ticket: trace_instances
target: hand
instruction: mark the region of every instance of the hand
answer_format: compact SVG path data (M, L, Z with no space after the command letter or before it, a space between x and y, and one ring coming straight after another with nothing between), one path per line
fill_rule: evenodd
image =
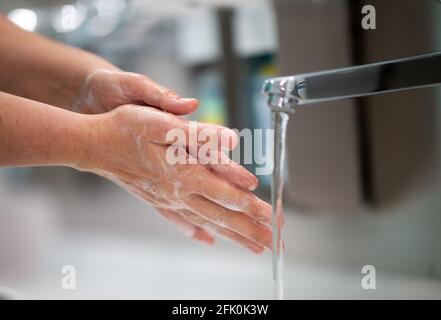
M163 216L179 225L194 238L209 244L213 243L214 239L210 231L224 236L246 247L257 254L271 246L271 232L268 226L271 219L271 207L247 190L257 186L257 179L245 169L231 161L224 164L179 164L171 165L167 159L167 149L172 143L165 138L170 129L177 128L186 134L188 143L189 122L174 115L149 107L126 105L100 116L102 125L97 126L99 134L96 152L90 156L89 162L82 165L82 169L94 172L109 179L155 207ZM218 126L206 124L197 124L197 131L206 130L219 137L218 151L222 148L232 148L238 139L234 131ZM191 151L185 155L189 159L194 157Z
M80 96L75 100L72 107L72 111L83 113L93 114L104 113L122 105L129 104L146 105L155 107L171 113L180 115L190 113L196 109L198 104L198 100L191 98L182 98L172 91L156 83L144 75L121 71L117 69L112 70L102 69L98 69L90 74L86 79L81 90Z

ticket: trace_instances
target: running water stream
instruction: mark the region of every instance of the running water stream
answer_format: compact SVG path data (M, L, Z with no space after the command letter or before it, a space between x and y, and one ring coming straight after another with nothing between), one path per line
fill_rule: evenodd
M283 273L283 254L284 250L283 235L283 205L282 201L284 176L285 153L286 145L286 129L289 118L288 113L277 111L272 111L272 123L274 131L274 166L272 178L271 194L272 212L272 252L273 276L275 283L275 295L276 299L281 300L284 298Z

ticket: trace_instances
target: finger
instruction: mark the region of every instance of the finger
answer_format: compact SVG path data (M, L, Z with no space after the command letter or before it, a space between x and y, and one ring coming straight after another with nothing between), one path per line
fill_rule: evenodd
M171 114L165 113L155 115L158 121L158 126L150 129L155 131L154 138L154 142L165 144L172 144L185 146L189 148L195 156L198 154L200 148L203 146L213 152L219 152L223 150L231 150L237 145L238 139L237 135L235 131L225 127L193 121L188 121ZM150 108L150 117L154 109Z
M267 248L271 248L271 231L268 227L254 219L240 212L228 209L203 197L195 195L183 200L190 210L202 216L208 220L222 227L229 229L258 244Z
M210 233L200 226L194 224L187 220L181 215L173 210L161 208L156 207L156 209L163 217L172 222L176 224L181 230L185 234L190 236L194 239L205 243L209 245L214 244L215 239Z
M257 179L243 167L234 162L221 152L220 154L226 158L216 161L220 163L209 164L208 166L212 169L214 173L219 175L223 179L229 179L230 182L236 184L241 188L248 190L255 189L258 183ZM177 161L173 163L174 160L170 158L168 147L163 145L155 145L155 147L161 149L165 154L166 161L170 161L169 164L175 166L183 175L183 172L190 172L190 176L187 182L191 185L196 187L190 191L197 192L201 186L195 186L200 184L198 177L199 175L203 180L209 168L197 164L197 160L186 152L186 150L181 150L183 154L184 162ZM193 163L196 165L188 165L188 163ZM182 174L180 178L183 178ZM188 170L190 168L193 170ZM264 222L266 222L264 218Z
M173 125L178 126L170 130L165 142L181 145L186 144L186 149L195 161L192 163L198 163L204 165L209 165L214 172L235 184L247 190L253 190L257 188L258 184L257 178L243 167L231 160L221 149L233 149L237 143L237 136L235 132L227 128L216 125L202 123L190 122L183 124L179 121L175 123L169 123L168 126ZM188 158L182 149L180 153L186 156L179 163L184 163Z
M252 191L256 189L258 185L258 179L246 169L232 160L226 155L221 151L218 156L219 160L215 163L210 163L209 166L212 170L214 172L221 177L229 181L246 190Z
M236 243L252 251L253 253L258 254L262 253L264 251L264 247L246 238L235 232L215 224L201 216L189 210L182 209L178 211L183 215L184 215L187 220L192 222L195 225L206 228Z
M220 177L201 166L195 169L195 176L197 176L192 185L192 191L222 206L232 210L241 212L265 224L269 224L271 221L271 206L250 192L244 190L225 179Z
M201 122L197 122L199 129L200 127L199 134L199 138L203 144L204 143L209 142L209 139L212 138L210 134L213 131L217 133L217 139L219 139L220 144L224 150L233 150L236 146L238 142L238 137L237 133L233 130L227 127L216 124L210 123Z
M198 107L198 100L193 98L183 98L181 97L171 90L155 82L149 78L140 74L128 73L124 73L120 75L119 82L128 96L135 101L142 101L146 104L166 111L174 114L181 115L193 112Z

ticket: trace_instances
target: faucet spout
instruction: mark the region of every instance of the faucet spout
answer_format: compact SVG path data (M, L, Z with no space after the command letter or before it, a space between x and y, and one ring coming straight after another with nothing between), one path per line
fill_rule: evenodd
M373 95L391 92L438 85L441 84L441 52L387 61L351 67L304 74L268 79L263 85L263 94L267 96L268 105L272 110L290 113L298 106L314 103Z

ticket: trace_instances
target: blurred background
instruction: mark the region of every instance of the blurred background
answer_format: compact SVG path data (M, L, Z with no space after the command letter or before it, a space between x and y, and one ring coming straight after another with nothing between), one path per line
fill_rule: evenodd
M427 53L441 50L441 4L432 0L370 0L81 0L75 1L19 0L0 2L0 11L22 28L97 53L123 69L146 74L154 80L173 89L181 95L198 97L200 105L192 119L223 124L235 128L270 128L270 114L260 93L262 82L269 77L302 73ZM325 103L298 110L291 118L288 129L288 170L285 189L286 241L285 282L287 298L441 298L441 186L439 175L441 136L441 88L428 88L373 97ZM2 168L0 172L0 287L13 289L13 296L42 299L146 298L155 299L274 298L270 254L254 256L220 238L212 249L201 245L181 235L176 228L160 218L149 206L102 178L65 168ZM362 7L366 4L374 5L377 13L376 30L361 29ZM363 290L361 269L365 264L376 267L376 290ZM76 271L76 290L64 290L61 285L63 265L73 265ZM258 194L268 201L270 176L261 176ZM256 164L246 166L253 172Z

